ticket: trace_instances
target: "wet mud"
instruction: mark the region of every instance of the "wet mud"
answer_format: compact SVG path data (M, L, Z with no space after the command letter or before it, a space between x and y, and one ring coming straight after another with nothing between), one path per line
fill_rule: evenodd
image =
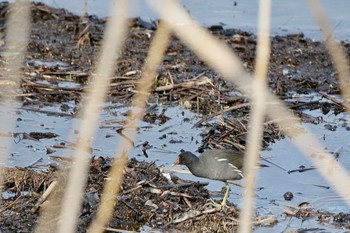
M82 95L89 81L100 47L106 20L91 16L83 18L72 14L63 9L54 9L41 4L32 4L32 28L21 85L22 93L18 94L23 109L35 106L37 111L54 103L61 103L60 112L41 110L46 114L75 117L79 109ZM232 202L227 208L221 209L206 205L210 195L204 184L182 180L173 175L168 180L154 163L141 162L131 158L125 172L125 177L114 215L108 227L115 229L136 230L146 226L162 231L222 232L231 231L237 227L239 210ZM250 106L247 98L240 93L234 85L225 81L198 58L174 36L170 41L153 90L149 103L176 104L202 114L203 118L194 124L194 128L205 126L208 130L203 134L199 151L215 148L245 149L247 129L249 118ZM330 95L340 94L337 76L323 42L312 41L301 34L286 35L272 37L272 50L269 68L268 84L272 92L279 96L304 122L318 123L320 119L302 112L305 110L321 109L324 114L332 113L339 114L345 110L341 102ZM33 232L41 208L45 208L45 202L38 204L40 197L55 179L57 167L51 167L45 171L31 170L27 168L5 168L5 180L0 208L0 232ZM129 103L134 94L134 90L141 75L148 49L157 26L157 22L148 23L140 19L130 19L130 28L121 57L117 61L115 74L111 79L111 86L107 96L110 101ZM95 215L103 185L111 163L111 158L94 158L91 162L89 177L78 226L78 232L85 232ZM218 38L229 45L242 60L247 71L253 71L255 59L256 39L255 35L236 29L224 29L220 26L213 26L208 29ZM313 209L306 205L291 207L283 213L288 217L297 218L313 218L320 222L343 228L349 228L349 214L327 212ZM284 137L280 130L266 119L263 140L264 149L271 143ZM12 136L33 140L56 137L54 132L45 134L33 131ZM155 124L162 124L168 120L164 113L154 114L150 108L143 120ZM254 226L272 226L277 223L274 217L256 216ZM8 3L0 3L0 23L2 32L6 29L5 19L8 13ZM319 92L323 99L314 101L295 98L295 94L310 94ZM350 44L342 42L343 49L350 54ZM74 101L75 107L67 106L66 101ZM4 50L4 38L1 39L0 51ZM216 116L221 116L222 121L211 121ZM6 81L6 76L0 78ZM4 62L1 58L0 65Z

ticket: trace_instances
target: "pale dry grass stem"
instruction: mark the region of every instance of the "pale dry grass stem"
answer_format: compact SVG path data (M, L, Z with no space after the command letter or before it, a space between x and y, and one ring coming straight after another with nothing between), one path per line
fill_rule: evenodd
M249 124L249 129L247 137L247 145L244 164L245 178L245 188L243 198L243 203L240 214L240 222L238 232L250 232L252 225L252 219L254 211L254 205L255 189L257 173L256 166L262 142L262 138L264 126L263 124L266 113L266 99L264 89L266 89L266 85L268 66L270 55L270 26L271 4L271 0L260 0L259 4L258 31L257 48L254 78L253 83L253 87L251 116Z
M132 140L135 138L140 121L144 115L148 97L153 85L155 78L157 74L157 70L162 61L170 36L170 31L168 27L165 23L161 23L160 26L156 32L147 56L143 74L137 86L137 91L134 99L132 103L132 110L128 118L128 125L124 128L129 128L124 133L127 138ZM118 195L123 179L123 172L128 160L128 154L133 149L132 144L123 137L120 140L117 150L117 154L120 154L113 164L109 173L109 178L105 183L100 206L99 206L96 218L87 231L91 233L102 232L112 216L115 207L116 199L116 195Z
M309 0L310 7L315 19L321 28L321 31L326 44L329 51L330 56L334 63L335 68L339 77L341 93L345 101L344 104L349 115L350 111L350 74L348 62L348 58L345 53L341 47L336 41L334 36L330 25L326 15L319 1L320 0Z
M79 213L83 194L86 183L88 170L90 162L90 154L87 152L90 145L90 140L96 131L98 119L105 99L109 84L110 77L114 75L115 64L124 42L127 26L128 0L121 0L114 6L113 15L106 27L100 55L97 66L96 74L92 76L91 84L91 88L88 93L86 100L86 104L83 109L82 113L83 119L80 129L79 140L77 146L75 155L63 202L58 232L63 233L75 232L77 220Z
M101 54L97 63L96 74L92 75L90 88L88 89L86 98L84 99L84 103L81 114L82 120L79 130L79 134L73 162L70 169L67 185L62 202L62 207L58 224L58 232L64 233L75 232L82 201L82 197L85 188L91 156L88 149L91 143L90 141L96 130L100 112L108 89L110 77L113 76L115 64L123 44L127 26L127 19L128 1L118 1L113 10L113 15L106 27L105 34L101 49ZM41 221L36 232L45 232L45 222ZM58 183L64 186L65 182ZM64 187L58 187L62 189Z
M15 125L16 115L16 109L18 105L16 98L20 91L20 77L24 75L22 69L24 62L24 58L26 53L31 27L30 4L27 0L20 0L12 4L9 16L6 23L5 51L1 54L5 62L5 65L0 82L1 116L0 132L12 132ZM1 148L7 148L2 150L0 157L0 165L3 166L6 162L11 149L10 146L13 139L10 137L2 137L0 141L1 143ZM4 175L3 173L3 169L0 169L0 187L2 187Z

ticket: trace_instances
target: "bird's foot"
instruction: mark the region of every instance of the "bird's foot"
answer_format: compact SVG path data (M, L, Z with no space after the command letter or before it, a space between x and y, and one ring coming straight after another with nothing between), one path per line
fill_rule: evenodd
M220 204L216 203L214 200L210 199L209 198L204 206L206 207L207 206L211 206L215 208L222 208L227 207L226 202L225 203L223 202Z

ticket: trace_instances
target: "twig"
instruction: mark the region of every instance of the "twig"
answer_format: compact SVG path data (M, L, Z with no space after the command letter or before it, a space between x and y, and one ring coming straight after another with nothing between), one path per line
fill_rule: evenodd
M322 96L322 97L327 99L336 105L344 109L346 109L346 106L342 103L334 98L326 94L322 93L319 94Z
M203 85L210 83L209 84L213 85L211 80L207 77L202 77L201 79L193 81L189 81L178 84L171 84L163 86L161 86L154 89L158 92L165 91L177 88L185 87L189 87Z
M27 111L38 112L38 113L42 113L53 116L70 117L74 117L74 114L70 114L61 112L56 112L44 110L30 108L22 107L20 109Z
M191 203L188 199L189 198L183 197L184 202L185 202L190 209L192 208L192 204Z
M31 163L26 166L23 167L26 168L31 168L32 167L39 162L40 162L44 159L42 158L38 158L38 159Z
M317 169L314 167L306 168L303 166L299 167L301 168L290 170L289 169L288 174L296 172L300 172L299 173L307 171Z
M62 90L72 92L82 92L83 90L83 88L79 88L65 87L60 87L56 85L40 84L32 82L27 79L21 79L26 83L22 84L23 87L28 86L35 88L49 90Z
M233 181L229 181L231 180L227 181L227 183L232 184L239 187L244 188L246 188L244 186L240 184Z
M38 210L42 203L44 203L47 199L48 197L52 192L56 186L58 182L57 181L53 181L46 190L43 194L39 199L35 205L31 210L32 213L36 213L37 209Z
M206 186L210 183L206 182L191 182L189 183L173 184L164 185L160 186L150 185L151 187L159 189L169 189L182 187L182 188L186 187L195 186Z
M209 90L204 90L200 91L187 98L186 97L186 101L190 101L196 98L204 93L205 93Z
M19 201L22 196L22 194L20 195L15 199L17 200L15 200L10 204L6 206L4 206L1 210L0 208L0 213L1 213L7 210L8 209L12 208L14 205L18 204Z
M117 131L121 137L122 137L126 140L125 141L129 142L132 146L133 147L135 147L134 141L126 135L121 132L122 131L117 130Z
M43 77L45 77L47 79L61 79L59 78L52 77L52 75L59 76L71 76L76 78L83 77L87 77L91 74L85 72L75 71L46 71L42 73Z
M278 164L269 160L265 158L262 158L260 159L271 164L283 170L283 171L287 171L288 170Z
M269 225L276 223L277 223L277 221L276 217L267 217L269 218L260 219L262 220L253 221L253 224L256 225L264 224L264 225L268 224Z
M133 233L136 231L129 231L127 230L114 228L106 227L107 228L103 228L107 231L113 232L124 233Z
M298 103L294 105L289 105L289 108L292 109L296 109L301 107L306 106L317 104L320 104L320 101L312 101L310 102L306 102ZM289 103L291 104L295 103L293 102Z
M246 107L250 106L250 103L243 103L245 104L241 104L237 106L233 106L226 109L224 109L220 111L209 115L200 120L193 125L192 128L194 128L198 126L202 123L209 120L210 119L214 117L224 113L230 111Z
M219 207L215 208L207 209L203 211L193 210L191 210L186 213L181 217L180 218L176 218L172 223L176 223L174 224L180 223L187 220L197 217L203 214L209 214L214 213L222 209L220 208L222 207Z
M127 190L122 193L123 195L133 192L138 189L142 188L144 186L142 185L148 184L152 182L157 178L155 177L151 178L153 179L146 181L147 180L143 180L137 183L136 186Z
M158 130L158 132L162 132L169 129L170 128L174 127L174 125L169 125L171 126L167 126Z
M130 209L136 213L137 213L139 212L125 201L124 202L123 197L118 196L117 199L118 201L122 203Z
M154 188L150 188L148 191L155 194L160 194L162 198L163 197L167 195L177 196L189 198L194 199L198 198L193 196L192 196L182 193L170 191L163 191L159 189Z

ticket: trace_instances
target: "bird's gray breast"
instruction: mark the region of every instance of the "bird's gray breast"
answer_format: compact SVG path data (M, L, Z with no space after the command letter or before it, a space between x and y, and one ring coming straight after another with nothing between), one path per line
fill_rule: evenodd
M192 171L192 173L198 173L195 175L199 176L204 177L211 179L224 181L229 180L235 180L242 179L243 177L242 171L228 161L227 159L218 157L209 157L211 158L207 158L206 164L200 164L202 165L196 167L196 171Z

